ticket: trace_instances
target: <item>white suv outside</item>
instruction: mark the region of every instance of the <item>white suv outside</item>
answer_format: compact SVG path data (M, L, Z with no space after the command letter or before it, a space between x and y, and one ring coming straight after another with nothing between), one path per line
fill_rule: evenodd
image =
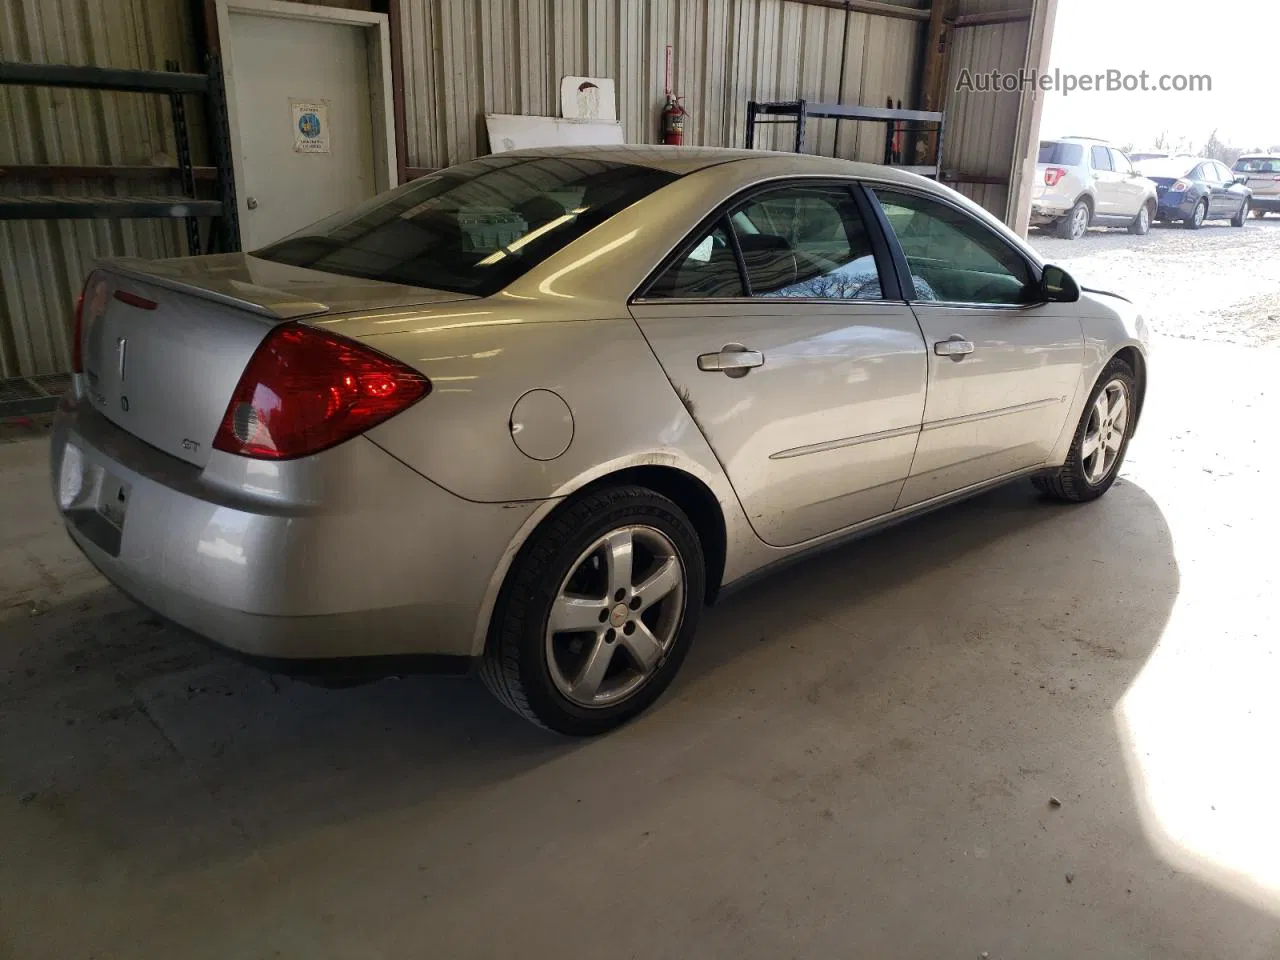
M1124 227L1134 234L1144 236L1149 230L1158 205L1156 185L1136 171L1125 153L1104 141L1081 136L1040 141L1036 179L1033 186L1031 224L1039 226L1053 226L1060 237L1073 240L1083 237L1089 226Z

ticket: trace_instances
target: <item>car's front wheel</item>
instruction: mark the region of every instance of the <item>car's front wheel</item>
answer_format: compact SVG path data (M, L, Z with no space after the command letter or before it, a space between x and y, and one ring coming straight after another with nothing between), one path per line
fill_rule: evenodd
M1056 470L1033 477L1033 482L1039 490L1057 499L1072 502L1086 502L1102 496L1113 484L1122 464L1132 432L1137 399L1135 374L1126 362L1117 358L1109 363L1097 381L1082 414L1066 462Z
M1250 205L1248 200L1244 200L1236 216L1231 221L1231 226L1239 228L1244 227L1247 218L1249 213Z
M620 725L647 708L671 682L689 648L699 620L705 593L704 558L696 531L677 503L649 489L635 486L609 486L589 491L566 503L535 532L514 563L495 608L480 676L501 702L530 721L566 735L595 735Z
M1256 219L1264 219L1267 214L1266 210L1259 208L1255 208L1251 210L1252 216Z

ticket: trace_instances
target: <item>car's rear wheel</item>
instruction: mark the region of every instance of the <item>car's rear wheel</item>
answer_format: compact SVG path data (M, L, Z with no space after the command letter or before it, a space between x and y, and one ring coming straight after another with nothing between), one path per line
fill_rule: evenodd
M1199 229L1203 224L1208 212L1208 205L1207 200L1202 199L1196 205L1190 217L1184 221L1185 225L1188 229Z
M618 486L595 489L566 503L535 532L513 565L495 608L480 676L499 700L526 719L559 733L582 736L602 733L629 720L655 701L677 672L697 628L705 592L704 559L696 531L678 504L644 487Z
M1088 201L1082 198L1076 202L1069 213L1057 223L1057 233L1059 237L1065 239L1077 240L1083 237L1087 231L1091 217L1091 213Z
M1247 199L1243 201L1236 216L1231 221L1232 226L1239 228L1244 227L1249 211L1250 205Z
M1150 204L1144 204L1139 212L1129 226L1128 231L1130 234L1142 236L1147 234L1150 230L1152 219L1152 210Z
M1135 376L1128 364L1117 358L1109 363L1097 381L1083 412L1066 462L1056 470L1035 476L1032 481L1039 490L1057 499L1070 502L1087 502L1102 496L1113 484L1122 464L1133 429L1137 397Z

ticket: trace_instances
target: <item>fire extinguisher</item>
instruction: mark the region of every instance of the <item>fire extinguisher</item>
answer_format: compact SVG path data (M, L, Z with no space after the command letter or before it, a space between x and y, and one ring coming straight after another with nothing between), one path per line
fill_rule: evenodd
M662 134L662 143L669 145L683 145L684 128L687 112L680 102L683 98L669 93L662 114L661 130Z

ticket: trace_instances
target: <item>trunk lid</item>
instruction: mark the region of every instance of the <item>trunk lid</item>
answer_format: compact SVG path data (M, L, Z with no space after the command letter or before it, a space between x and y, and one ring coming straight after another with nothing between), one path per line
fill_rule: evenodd
M241 253L161 261L120 260L105 262L97 272L108 283L105 308L87 319L83 335L84 383L91 402L107 419L155 448L201 468L207 463L213 440L241 375L264 336L277 324L308 317L472 299L466 295L334 275L260 260Z

